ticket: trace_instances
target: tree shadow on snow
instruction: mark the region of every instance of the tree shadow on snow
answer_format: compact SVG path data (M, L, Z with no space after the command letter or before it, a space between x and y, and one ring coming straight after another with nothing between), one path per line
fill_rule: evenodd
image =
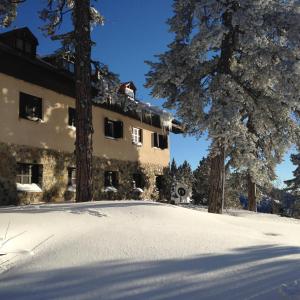
M33 205L12 207L0 208L0 212L7 213L37 213L58 212L56 211L78 214L88 213L88 214L100 217L107 215L105 213L101 213L101 209L110 208L124 208L142 206L155 206L163 204L153 202L139 201L118 201L104 202L100 201L98 202L89 202L77 203L47 204Z
M300 247L283 247L272 245L258 247L238 248L229 253L223 254L207 255L191 258L132 262L126 261L119 261L101 262L89 265L60 269L31 272L21 271L7 273L0 280L0 299L28 299L32 300L43 299L120 299L141 300L145 299L158 300L167 299L171 300L194 299L223 299L227 300L238 299L300 299L300 281L294 281L300 279Z

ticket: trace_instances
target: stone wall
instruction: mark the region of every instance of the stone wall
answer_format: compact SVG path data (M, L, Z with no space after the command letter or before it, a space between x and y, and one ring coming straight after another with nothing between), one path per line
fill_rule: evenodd
M141 164L137 162L125 161L110 159L103 159L98 157L94 157L93 167L94 179L94 200L135 199L140 198L147 199L158 200L159 194L156 189L155 180L156 182L156 175L163 175L163 166L152 164ZM47 149L43 149L25 146L16 145L12 144L8 145L0 143L0 147L9 152L10 156L14 158L12 161L24 163L39 164L43 166L42 182L41 183L42 193L19 193L19 198L22 203L53 202L74 201L75 197L73 192L68 191L68 167L75 167L75 159L74 154ZM104 175L105 171L118 171L118 178L119 184L117 193L107 193L103 192L104 186ZM145 184L144 193L139 196L133 193L132 184L132 173L138 173L142 174ZM15 178L16 167L16 163L10 168L1 168L2 165L7 164L7 162L2 160L0 163L0 172L3 169L11 171L4 174L0 174L0 176Z

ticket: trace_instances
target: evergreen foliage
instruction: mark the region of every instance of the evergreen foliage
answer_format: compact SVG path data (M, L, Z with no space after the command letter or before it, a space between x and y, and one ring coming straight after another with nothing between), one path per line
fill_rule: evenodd
M294 178L289 180L286 180L285 183L287 186L286 190L291 192L295 197L296 195L298 199L300 195L300 154L298 153L296 154L292 154L291 157L291 161L296 167L296 168L293 172Z
M199 204L206 205L208 204L209 186L209 180L210 166L209 157L203 157L196 169L193 172L194 179L193 186L193 199L195 204Z
M148 62L151 68L147 76L147 87L152 88L152 96L166 99L165 107L177 109L177 115L185 125L187 132L200 137L206 130L211 141L211 163L210 198L211 212L222 212L225 178L224 163L226 158L230 158L232 167L239 171L247 171L253 184L269 181L273 177L275 164L281 161L283 154L289 145L297 138L298 128L296 121L298 117L296 113L299 109L300 77L300 41L299 37L300 23L299 1L289 0L285 1L273 0L269 1L257 0L232 0L220 1L174 0L174 15L168 22L171 31L176 36L165 53L158 56L158 62Z
M180 166L178 166L176 179L177 179L178 182L183 184L187 186L188 188L192 189L192 188L194 181L194 177L192 169L190 164L185 160Z

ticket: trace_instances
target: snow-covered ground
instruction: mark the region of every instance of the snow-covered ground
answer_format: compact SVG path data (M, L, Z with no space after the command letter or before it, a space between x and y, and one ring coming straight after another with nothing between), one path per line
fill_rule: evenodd
M151 299L155 300L166 299L174 300L203 299L300 299L300 221L272 215L255 214L243 211L231 211L223 215L214 215L200 210L142 201L117 201L74 204L43 205L0 209L0 299L106 299Z

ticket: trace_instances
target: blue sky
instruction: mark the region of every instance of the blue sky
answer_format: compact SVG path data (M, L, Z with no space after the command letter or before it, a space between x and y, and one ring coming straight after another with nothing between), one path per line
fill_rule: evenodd
M172 0L99 0L97 6L105 17L106 21L103 27L96 28L93 32L93 38L96 44L93 50L93 57L108 65L112 71L120 75L121 81L128 81L132 80L138 88L138 98L156 105L160 105L163 100L154 100L149 96L150 90L144 88L145 76L149 69L144 60L153 60L155 55L163 52L167 49L167 45L172 41L172 36L168 31L168 27L166 23L167 18L172 15ZM54 51L60 45L43 36L39 28L44 24L39 19L37 13L47 1L27 0L27 3L21 5L17 19L13 26L16 27L28 26L38 38L40 43L38 50L39 55L49 54ZM207 154L207 150L209 146L209 142L204 138L197 141L194 137L187 137L172 134L171 139L171 155L178 163L182 163L185 159L189 161L194 169L201 158ZM289 159L290 151L285 157L284 162L277 167L278 182L292 177L292 172L294 168ZM69 28L68 19L65 24Z

